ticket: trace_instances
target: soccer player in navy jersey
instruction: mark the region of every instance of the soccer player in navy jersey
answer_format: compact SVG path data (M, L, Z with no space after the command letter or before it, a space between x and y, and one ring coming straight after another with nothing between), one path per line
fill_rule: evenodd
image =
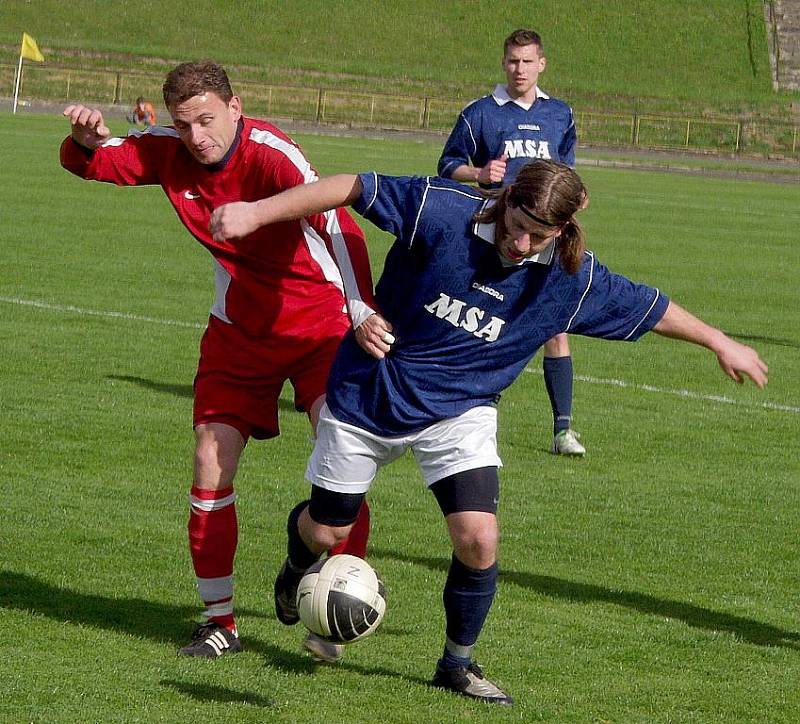
M372 324L372 281L362 232L345 210L333 210L304 221L267 227L236 243L215 243L207 229L213 207L234 200L254 200L318 178L296 143L271 124L245 116L223 68L215 63L183 63L168 74L162 92L173 123L171 127L154 126L123 138L113 138L100 111L77 103L64 109L72 130L61 146L61 165L82 178L130 186L161 185L185 228L212 254L216 296L202 341L194 391L195 458L188 528L191 557L208 622L198 626L182 655L215 658L241 649L233 609L233 569L238 533L233 483L239 460L249 438L262 439L278 436L278 399L285 380L292 381L297 408L306 412L314 428L322 405L329 368L342 335L354 325L368 347ZM335 551L365 556L369 523L367 507L363 507L354 534ZM337 658L341 649L312 636L304 644L314 655L329 660Z
M495 188L511 183L522 166L535 158L552 159L574 167L577 136L571 108L563 102L544 93L538 86L539 74L545 70L546 64L541 36L534 31L521 29L513 32L504 42L503 68L506 75L506 85L497 85L493 92L467 105L460 114L444 147L438 166L438 173L443 177L465 182L475 182L484 188ZM573 365L567 335L560 334L543 344L543 373L553 415L553 440L551 451L556 454L583 456L586 448L578 441L579 435L571 428L573 393Z
M432 683L466 696L502 704L512 704L511 696L484 676L472 653L496 592L499 488L495 405L502 391L518 376L541 345L558 332L568 332L613 340L636 340L648 331L701 345L714 352L723 371L740 384L747 375L760 389L767 382L767 368L755 351L686 312L657 289L610 272L585 248L583 233L573 215L586 204L587 192L578 175L567 165L539 159L522 168L513 184L486 196L473 189L442 178L385 177L372 174L333 176L254 203L224 205L212 214L210 230L216 240L244 237L262 225L302 217L347 204L395 238L376 289L383 342L378 350L362 348L352 331L344 339L333 364L313 452L305 475L312 484L311 497L290 511L288 526L288 556L275 582L275 604L279 620L290 625L298 620L294 598L301 575L327 549L346 536L377 470L410 448L445 517L454 549L443 595L446 618L445 646Z

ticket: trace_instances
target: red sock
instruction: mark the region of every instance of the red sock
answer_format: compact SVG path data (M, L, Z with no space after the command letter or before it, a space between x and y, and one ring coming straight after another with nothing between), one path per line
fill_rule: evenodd
M328 551L328 555L344 554L348 554L356 556L363 559L366 555L369 534L370 522L370 510L365 498L360 508L354 525L346 539Z
M206 615L209 621L215 622L235 632L236 628L233 613L233 564L238 538L238 530L233 487L214 491L201 489L193 485L190 495L190 516L188 524L189 545L199 593L206 606Z

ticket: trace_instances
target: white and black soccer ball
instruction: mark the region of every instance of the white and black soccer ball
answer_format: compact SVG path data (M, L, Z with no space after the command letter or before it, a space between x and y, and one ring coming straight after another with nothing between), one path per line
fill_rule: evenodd
M313 633L329 641L337 643L350 643L366 637L376 630L384 616L386 604L384 585L378 573L363 559L348 554L340 554L321 560L309 568L299 583L297 594L297 610L302 623Z

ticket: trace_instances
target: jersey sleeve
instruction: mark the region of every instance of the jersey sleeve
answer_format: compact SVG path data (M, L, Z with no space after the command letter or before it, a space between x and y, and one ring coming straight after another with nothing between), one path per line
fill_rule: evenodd
M438 164L438 175L447 178L451 178L454 170L463 165L475 165L474 159L477 152L477 144L476 139L479 134L479 129L474 128L474 121L469 120L466 112L461 112L446 142Z
M575 154L577 143L577 133L572 109L569 107L568 114L567 126L559 146L558 153L562 163L574 168L575 164Z
M67 170L81 178L116 184L122 186L150 185L159 183L159 171L165 156L162 144L163 139L144 133L121 138L117 137L111 138L98 148L91 150L82 147L69 136L63 141L60 150L61 165Z
M656 288L634 282L623 276L612 273L595 259L591 252L587 252L587 259L581 272L585 281L584 289L577 306L564 332L612 340L635 341L655 326L665 313L669 302L668 297Z
M396 177L379 175L373 172L359 175L363 189L361 195L353 205L353 209L379 228L391 234L399 241L410 247L414 241L425 196L430 184L430 177Z
M346 210L339 208L309 218L308 222L317 232L324 241L338 268L342 278L343 290L353 329L357 327L377 310L373 294L373 285L369 260L364 235L360 228Z
M346 209L336 209L307 217L306 222L309 226L324 243L337 266L342 279L343 291L353 328L357 327L374 312L376 306L373 297L373 284L364 235ZM273 134L270 146L279 152L271 155L271 161L265 165L270 171L265 190L268 195L273 195L289 188L318 180L318 175L305 157L300 148L286 137L282 138Z

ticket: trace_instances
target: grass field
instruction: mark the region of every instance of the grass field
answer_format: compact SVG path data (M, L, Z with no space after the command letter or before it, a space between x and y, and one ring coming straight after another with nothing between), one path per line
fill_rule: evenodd
M237 81L248 77L269 83L347 88L468 100L488 92L500 78L501 41L515 28L533 26L542 33L549 64L541 86L583 110L676 111L696 115L707 112L787 114L790 96L772 92L762 0L709 0L687 3L683 0L631 0L621 3L587 0L576 6L556 0L538 0L534 12L526 5L503 7L487 0L462 3L419 0L364 4L345 0L307 0L302 3L266 0L223 3L212 0L172 0L167 22L162 4L149 0L133 4L117 0L86 0L68 5L57 0L8 0L0 5L0 61L15 64L22 31L32 34L46 50L49 62L91 67L116 53L127 56L110 65L120 70L153 69L161 76L160 60L178 61L209 56L229 66L240 66L232 76Z
M245 653L213 663L176 658L199 611L185 538L191 450L191 386L199 339L213 291L209 256L187 236L158 189L122 189L79 181L60 169L56 150L68 127L60 117L0 115L0 266L0 474L5 495L0 525L0 722L373 722L533 721L566 722L796 722L800 707L800 628L797 603L800 460L798 455L800 318L796 277L800 262L800 187L597 168L580 168L593 198L584 220L590 247L610 267L657 286L713 324L757 347L772 369L766 391L729 382L708 352L650 335L634 346L574 338L576 426L590 451L584 460L561 460L548 455L550 416L537 359L501 400L502 525L500 590L476 654L488 672L517 698L516 708L501 712L427 687L442 642L441 589L449 557L444 524L410 459L383 470L370 495L374 521L370 559L386 580L390 607L377 635L352 647L340 667L317 667L298 650L302 631L280 626L272 610L271 585L284 553L285 513L308 489L301 476L310 447L308 426L284 391L281 439L248 446L237 483L241 532L237 561L237 606ZM322 173L375 168L392 173L432 172L440 148L432 144L303 135L299 139ZM377 269L390 240L368 229Z

